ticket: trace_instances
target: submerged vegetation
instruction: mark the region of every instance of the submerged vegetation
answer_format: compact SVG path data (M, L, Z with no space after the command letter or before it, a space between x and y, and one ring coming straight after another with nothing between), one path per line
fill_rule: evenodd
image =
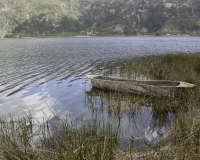
M200 103L200 53L195 54L170 54L159 56L153 56L138 58L124 64L120 67L109 69L105 71L104 75L126 77L132 79L146 79L175 80L184 81L195 84L195 88L188 90L184 90L180 96L176 97L150 97L142 95L127 94L98 90L92 90L87 95L86 105L90 110L92 114L90 120L76 119L68 117L64 120L57 119L58 125L52 125L47 117L41 125L30 115L25 115L21 118L8 118L2 117L0 120L0 155L1 159L10 160L17 159L52 159L59 160L64 159L79 160L110 160L115 159L120 160L143 159L200 159ZM128 142L126 148L119 150L119 137L124 128L120 130L119 125L122 120L122 116L134 116L134 112L140 111L143 106L148 106L152 108L154 118L164 118L169 112L177 114L174 122L168 137L155 144L151 143L146 143L137 148L130 145L135 142L136 137L132 137ZM104 115L105 109L108 114Z

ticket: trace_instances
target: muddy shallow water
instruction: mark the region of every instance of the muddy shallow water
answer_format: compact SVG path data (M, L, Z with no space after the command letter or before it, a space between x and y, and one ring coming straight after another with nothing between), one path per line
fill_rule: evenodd
M88 106L85 102L90 103L87 99L87 92L91 90L91 83L84 75L91 73L97 74L102 70L106 69L112 66L119 66L133 58L144 56L171 53L176 53L180 52L189 53L200 52L200 37L93 37L89 38L73 38L23 39L0 40L0 115L7 115L11 114L15 116L21 116L23 112L26 113L31 112L32 116L42 122L44 116L49 117L56 115L60 117L64 117L69 114L75 117L81 117L84 119L91 119L92 113ZM158 121L153 116L152 109L144 105L140 112L135 112L134 118L125 116L121 122L124 127L123 129L127 131L121 136L125 138L136 135L133 123L141 131L146 134L153 130L152 126L155 126L154 122ZM175 118L174 114L168 113L167 117L159 128L166 134L169 130L172 122ZM158 137L156 129L150 134ZM108 114L106 110L102 112L104 116ZM92 98L99 99L98 95ZM153 137L148 134L149 138Z

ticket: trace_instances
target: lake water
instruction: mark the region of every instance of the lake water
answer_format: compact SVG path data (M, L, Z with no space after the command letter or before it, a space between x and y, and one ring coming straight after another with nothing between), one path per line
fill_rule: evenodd
M91 73L97 73L112 66L120 66L121 64L137 57L170 53L177 53L181 52L188 53L200 52L200 37L91 37L89 38L73 38L23 39L9 39L0 41L0 115L9 115L20 116L24 113L31 112L32 116L42 122L44 116L52 119L52 124L54 115L61 117L68 115L76 117L82 117L86 120L90 119L92 114L85 102L87 101L87 92L91 90L91 85L84 75ZM144 106L131 121L141 130L150 130L156 120L153 118L152 109ZM172 122L175 118L174 114L169 113L160 129L167 133L170 128ZM124 127L131 118L125 117L122 122ZM131 132L134 136L133 129L124 136L129 137ZM154 135L156 138L157 134L152 132ZM130 125L124 128L131 128ZM93 98L98 100L98 96Z

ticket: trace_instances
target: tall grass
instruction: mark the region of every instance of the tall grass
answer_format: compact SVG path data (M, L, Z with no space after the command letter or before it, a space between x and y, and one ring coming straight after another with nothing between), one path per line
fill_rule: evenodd
M11 117L8 119L2 117L0 123L1 128L0 137L0 155L1 159L15 160L32 159L42 159L63 160L92 159L90 160L97 159L114 159L114 154L116 149L117 143L117 138L114 132L108 127L104 129L98 126L98 123L88 123L86 127L84 124L81 128L75 127L76 126L75 122L72 123L66 120L59 120L59 124L55 126L50 124L46 118L45 123L41 124L37 123L30 115L28 116L25 115L21 118L15 119Z
M124 152L126 156L122 159L131 159L131 157L137 159L139 154L142 153L138 158L144 157L141 159L200 159L200 120L200 57L200 53L192 54L185 54L181 53L179 54L169 54L161 56L151 56L134 60L131 62L122 66L122 67L115 69L114 73L118 73L122 77L126 77L132 79L136 79L142 75L147 77L147 79L172 80L175 81L183 81L195 84L197 86L193 89L187 89L178 97L154 97L150 98L148 102L158 113L164 110L169 109L175 112L177 117L171 131L171 136L164 143L160 143L150 148L146 148L141 150L136 150L130 149L130 151ZM108 70L106 74L112 76L113 70ZM134 151L135 152L138 153L134 155ZM133 154L129 154L129 152L133 153Z
M74 119L58 120L58 125L51 125L50 120L45 118L43 123L37 122L31 115L25 115L16 119L12 116L7 118L3 117L0 118L0 159L5 160L27 160L36 159L44 160L48 159L57 160L109 160L153 159L200 159L200 103L200 53L194 54L169 54L161 56L151 56L134 60L117 68L112 68L106 71L104 75L126 77L132 79L138 79L136 78L179 80L196 84L196 88L189 90L185 90L179 97L150 97L143 95L131 95L122 93L93 90L88 94L88 99L89 103L86 103L91 111L92 116L88 121L82 120L78 122ZM153 107L154 118L169 111L176 113L176 119L171 130L169 137L156 144L150 144L144 147L135 148L131 148L131 138L129 147L119 150L119 145L118 138L120 134L120 130L117 124L120 123L120 118L124 115L133 115L133 113L140 109L144 105ZM104 110L108 111L108 115L108 120L103 119ZM123 102L134 104L134 106L122 106ZM97 104L100 106L94 105L96 100L91 97L100 97ZM111 117L117 117L119 121L109 119ZM110 100L105 103L105 98ZM102 113L97 111L102 109Z

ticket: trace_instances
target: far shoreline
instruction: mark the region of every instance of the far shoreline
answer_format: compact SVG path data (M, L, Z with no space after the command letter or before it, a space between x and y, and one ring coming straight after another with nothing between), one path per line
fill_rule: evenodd
M54 34L56 35L40 35L34 36L30 35L24 36L25 35L21 36L19 35L15 37L10 37L0 38L0 40L17 39L26 39L43 38L83 38L100 37L200 37L200 35L196 35L182 34L172 35L174 34L167 35L162 34L164 35L149 34L145 34L131 35L74 35L70 36L66 35L58 35Z

